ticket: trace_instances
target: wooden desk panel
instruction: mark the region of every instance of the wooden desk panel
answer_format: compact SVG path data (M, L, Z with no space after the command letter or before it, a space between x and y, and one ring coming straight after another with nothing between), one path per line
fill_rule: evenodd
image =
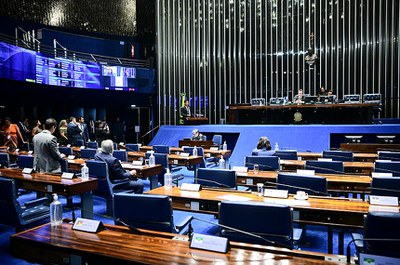
M375 153L354 153L354 159L355 161L366 162L375 162L375 161L378 157L379 156ZM298 156L301 157L302 160L317 160L318 158L322 158L322 153L318 152L297 152Z
M283 264L291 265L304 264L347 264L325 261L329 259L333 260L344 259L343 256L332 255L298 250L290 250L274 247L232 242L229 251L225 254L188 248L187 236L145 230L139 235L130 233L127 228L118 226L106 225L107 229L95 234L72 230L70 224L64 223L60 226L52 227L48 224L44 225L12 235L10 239L10 246L12 255L32 262L56 264L62 264L71 262L72 256L83 264L161 264L165 265L174 264L211 264L216 262L220 264ZM174 240L175 235L182 240Z
M374 168L374 163L372 162L343 162L344 171L348 173L353 173L370 175L371 172ZM283 170L294 171L292 170L300 169L304 169L306 162L307 161L301 160L280 160L280 166L281 164Z
M341 143L340 145L340 149L342 150L346 150L355 152L368 153L376 153L379 151L400 151L400 144L386 144L366 143Z
M205 158L206 157L220 157L221 155L225 158L223 159L229 159L231 155L231 150L218 150L204 149ZM184 151L182 147L170 147L170 151L172 155L174 153L176 154ZM142 146L141 148L140 146L140 151L143 152L151 151L153 149L152 146Z
M212 140L199 141L189 140L179 140L179 147L188 146L194 147L195 146L200 147L204 147L202 148L208 149L214 145Z

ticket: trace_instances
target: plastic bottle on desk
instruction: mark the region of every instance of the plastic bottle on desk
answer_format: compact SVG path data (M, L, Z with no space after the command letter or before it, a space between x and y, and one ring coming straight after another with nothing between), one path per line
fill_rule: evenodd
M172 187L172 176L168 168L167 167L166 172L164 175L164 183L165 189L171 189Z
M277 151L279 150L279 146L277 142L276 142L274 150Z
M225 165L225 161L223 157L222 155L219 161L219 168L221 169L225 169L226 163Z
M88 180L89 178L89 169L86 164L86 162L81 169L81 179L84 180Z
M62 203L58 200L58 196L57 194L53 194L53 201L50 205L50 216L51 226L56 226L61 224L62 222Z
M150 167L151 166L155 166L155 160L154 151L151 151L150 153L149 162Z
M193 152L193 156L198 156L198 150L196 146L194 146L193 150L192 154Z
M222 150L226 151L227 149L227 144L225 140L222 147Z

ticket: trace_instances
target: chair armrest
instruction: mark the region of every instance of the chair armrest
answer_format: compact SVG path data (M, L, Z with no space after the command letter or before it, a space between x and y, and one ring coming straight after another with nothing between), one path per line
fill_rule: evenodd
M31 208L45 203L48 202L48 198L47 197L44 197L30 201L24 203L24 207L29 208Z
M175 225L176 229L179 231L180 231L192 221L193 217L194 216L188 216L186 217L179 223Z
M356 233L351 233L352 239L353 237L355 247L359 250L361 249L362 250L364 246L364 242L363 240L364 238L362 234Z

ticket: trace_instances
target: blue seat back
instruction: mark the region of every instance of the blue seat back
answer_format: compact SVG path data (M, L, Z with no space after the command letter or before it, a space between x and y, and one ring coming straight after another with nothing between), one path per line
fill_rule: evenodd
M17 159L17 163L19 168L33 168L34 158L34 156L30 155L19 155Z
M222 144L222 135L214 135L212 139L214 145L221 146Z
M392 173L394 177L395 176L400 176L400 161L384 162L382 162L376 161L374 170L375 172L386 173Z
M255 202L236 202L222 201L219 206L219 223L228 226L259 235L268 240L276 242L279 247L285 246L289 248L293 248L293 222L292 211L290 207L285 205L261 203ZM223 229L221 232L222 236L226 237L230 240L255 244L272 245L264 240L253 237L227 229Z
M284 190L288 190L290 194L296 194L297 191L304 191L310 195L315 195L324 196L328 195L327 192L327 182L326 178L322 177L314 176L307 176L301 175L294 173L279 173L277 179L277 189Z
M125 146L127 151L129 152L130 151L134 151L132 152L139 151L140 151L140 148L138 144L133 144L127 143Z
M73 152L71 147L59 147L59 152L68 156L69 155L73 155Z
M252 156L273 156L275 155L275 151L273 150L264 150L254 149L252 152Z
M400 239L400 213L384 212L369 212L366 218L364 226L364 238L373 239ZM364 241L364 251L371 254L385 256L400 258L400 241L381 241Z
M378 159L381 160L385 160L400 161L400 152L395 152L383 151L379 151L378 154Z
M124 150L114 150L113 155L115 157L121 161L125 162L128 161L128 156L126 151Z
M99 147L97 142L93 141L89 142L87 142L87 147L93 149L97 149Z
M74 145L77 146L84 146L85 145L83 140L81 139L76 139Z
M80 152L80 157L82 158L89 159L93 159L97 151L97 149L85 148L86 149L81 149Z
M315 170L316 173L329 174L343 174L344 172L343 162L339 161L323 161L307 160L306 162L305 169L308 170Z
M325 150L324 152L323 150L323 158L330 158L334 161L352 161L354 160L353 153L350 151Z
M132 194L120 193L114 195L114 217L128 224L138 228L147 229L165 232L174 232L172 201L168 196L143 194Z
M195 180L196 182L197 183L207 187L228 188L235 188L236 190L236 185L237 181L236 172L232 170L218 169L199 168L198 170L197 168L197 176Z
M263 171L272 171L279 170L280 167L279 162L279 157L275 156L246 156L245 159L245 166L249 168L249 169L253 169L254 168L254 164L258 164L259 165L259 169Z
M108 167L106 163L102 161L90 160L86 160L86 164L89 169L89 173L90 177L93 177L98 179L98 189L94 191L94 194L108 199L112 197L112 187L110 184L109 178Z
M7 153L0 153L0 166L3 167L9 167L10 165L10 161L9 154Z
M374 177L372 178L371 189L371 195L388 196L392 196L400 198L400 177Z
M170 147L167 145L153 145L153 151L156 153L169 154L170 152Z
M287 160L297 160L298 158L297 151L281 150L277 150L274 155L279 157L280 159Z

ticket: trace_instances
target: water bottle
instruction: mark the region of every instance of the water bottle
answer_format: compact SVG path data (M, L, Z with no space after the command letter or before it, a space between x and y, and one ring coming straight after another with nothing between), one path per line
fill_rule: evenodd
M154 151L151 151L150 153L149 162L149 166L155 166L155 160Z
M84 180L88 180L89 178L89 169L86 164L86 162L81 169L81 179Z
M225 169L225 161L223 157L222 155L219 161L219 168L221 169Z
M164 183L165 189L171 189L172 187L172 176L168 168L167 167L166 172L164 175Z
M222 147L222 148L225 152L227 149L227 144L225 140Z
M62 222L62 203L58 200L58 196L57 194L53 194L53 201L50 205L50 216L51 226L56 226L61 224Z
M194 146L193 151L193 156L198 156L198 150L196 146Z
M279 150L279 146L277 142L276 142L274 150L277 151Z

